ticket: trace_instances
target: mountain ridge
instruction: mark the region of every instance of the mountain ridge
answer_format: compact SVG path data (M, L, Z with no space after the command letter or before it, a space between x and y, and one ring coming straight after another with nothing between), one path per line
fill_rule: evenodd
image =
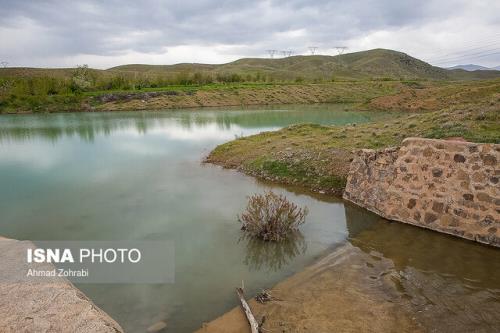
M449 70L461 69L467 71L486 70L500 70L500 66L492 67L487 67L479 65L473 64L466 64L462 65L458 65L450 67L445 68Z
M387 80L460 80L500 78L500 72L493 70L469 71L461 69L446 69L437 67L402 52L385 49L374 49L333 56L327 55L299 55L282 58L244 58L223 64L182 63L166 65L130 64L117 66L106 69L89 69L95 76L108 77L123 76L129 78L141 77L150 78L163 78L184 76L205 75L212 77L234 75L246 81L285 81L306 82L345 80L364 80L368 79ZM11 76L39 76L70 77L75 69L67 68L50 69L36 68L1 68L0 77Z
M278 79L294 79L298 78L309 79L330 79L334 77L343 78L365 78L376 77L381 78L385 77L396 78L402 77L411 78L421 78L444 79L448 78L449 74L446 70L426 63L401 52L383 49L372 49L374 50L363 51L334 56L326 55L299 55L282 58L269 59L265 58L244 58L223 64L199 64L195 63L189 64L185 63L170 65L147 65L143 64L115 66L106 71L121 71L150 72L155 71L176 72L186 70L196 71L235 72L243 75L260 73L265 74L272 74Z

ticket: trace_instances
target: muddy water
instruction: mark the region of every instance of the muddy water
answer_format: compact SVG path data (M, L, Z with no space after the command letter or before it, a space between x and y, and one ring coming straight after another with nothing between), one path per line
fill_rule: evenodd
M406 309L415 320L425 331L448 332L500 332L500 253L499 249L478 244L450 236L394 222L389 222L371 213L368 219L365 211L346 203L345 207L350 244L364 252L367 256L366 264L369 260L386 261L388 265L372 273L369 277L375 281L383 280L385 285L392 287L393 293L388 293L390 301ZM360 228L356 223L349 223L360 219L365 220L365 226Z
M337 244L330 249L317 261L300 272L274 286L269 293L274 300L263 305L251 299L250 303L258 321L265 316L264 329L271 332L483 332L500 332L500 255L497 249L400 223L391 223L346 202L344 206L348 233L346 241ZM231 333L247 331L248 325L240 309L236 308L209 323L197 333Z

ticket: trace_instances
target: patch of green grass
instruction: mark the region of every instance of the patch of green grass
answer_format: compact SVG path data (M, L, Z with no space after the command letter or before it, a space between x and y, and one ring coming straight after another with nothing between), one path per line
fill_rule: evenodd
M243 166L245 172L283 183L300 185L316 190L332 191L334 189L344 189L352 150L364 148L377 149L400 145L402 140L407 137L445 138L460 137L472 142L495 143L500 144L500 106L482 103L475 105L458 105L438 111L417 113L396 113L389 119L364 124L341 126L326 126L311 124L293 125L277 131L263 133L229 142L218 147L210 154L209 159L215 163L225 165L225 160L231 160L232 167Z
M347 177L332 175L331 176L327 176L321 177L319 181L319 185L323 188L334 188L341 189L345 188L347 181Z
M293 164L289 164L282 161L273 160L269 161L264 161L262 164L262 170L266 172L271 176L286 177L292 177L296 178L300 180L304 180L307 176L307 171L305 167L302 163Z
M431 138L436 138L436 139L448 137L460 137L467 133L467 128L463 124L457 123L445 123L443 124L435 125L429 129L426 133L426 137Z

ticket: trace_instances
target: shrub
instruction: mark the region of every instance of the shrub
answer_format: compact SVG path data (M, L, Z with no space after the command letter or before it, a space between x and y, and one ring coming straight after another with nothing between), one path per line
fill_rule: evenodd
M308 212L308 207L300 208L295 204L289 201L285 196L270 191L263 194L255 194L250 197L245 211L238 219L242 225L241 229L253 237L259 238L266 241L283 241L292 232L297 231L299 226L305 222L305 218Z

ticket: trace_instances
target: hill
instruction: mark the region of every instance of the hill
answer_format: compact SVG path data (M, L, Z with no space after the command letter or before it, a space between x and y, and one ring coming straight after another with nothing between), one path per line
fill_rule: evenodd
M158 65L126 65L111 68L107 71L122 72L151 73L160 73L169 74L185 72L202 72L214 74L229 73L234 73L245 76L250 75L270 76L278 80L319 80L344 79L379 79L383 78L398 79L452 79L454 75L441 68L432 66L422 61L400 52L382 49L365 51L335 56L316 55L302 56L294 56L274 59L258 58L244 58L226 64L216 65L194 64Z
M334 56L321 55L297 56L271 59L261 58L245 58L224 64L213 64L183 63L172 65L158 65L132 64L119 66L104 70L91 70L92 75L98 78L122 77L132 80L136 79L161 80L168 79L172 82L181 83L196 73L200 76L208 77L210 81L222 82L247 81L306 81L311 82L318 81L370 79L421 80L451 80L484 79L500 77L500 73L493 71L477 71L471 72L460 69L449 70L433 66L427 63L401 52L384 49L370 50ZM21 77L31 76L36 77L42 76L70 78L74 69L9 68L0 69L0 77L14 76Z
M445 68L451 70L457 69L461 69L467 71L486 70L491 70L491 68L486 67L478 65L472 64L468 64L464 65L458 65L451 67Z
M500 77L500 73L465 73L448 70L434 66L401 52L383 49L370 50L335 56L316 55L302 56L294 56L274 59L258 58L244 58L225 64L217 65L199 64L153 65L126 65L111 68L107 71L123 72L176 74L184 72L202 72L214 74L221 73L236 73L240 75L256 75L269 76L279 80L309 80L356 79L429 79L435 80L450 79L471 79Z

